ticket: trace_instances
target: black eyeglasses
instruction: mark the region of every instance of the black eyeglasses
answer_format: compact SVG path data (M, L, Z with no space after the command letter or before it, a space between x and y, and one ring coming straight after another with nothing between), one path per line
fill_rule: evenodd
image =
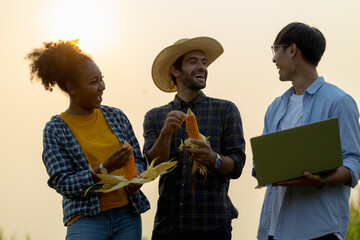
M281 47L289 47L289 45L285 45L281 44L279 45L272 45L271 48L273 56L275 56L276 53L278 48Z

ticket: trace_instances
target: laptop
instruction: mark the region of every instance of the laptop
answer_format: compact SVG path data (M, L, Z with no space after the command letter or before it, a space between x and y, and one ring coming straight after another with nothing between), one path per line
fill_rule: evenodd
M250 139L256 175L258 181L259 187L278 182L292 179L302 177L304 171L309 171L312 173L319 173L337 168L342 165L342 155L340 138L338 120L337 118L330 119L301 126L260 136L256 137Z

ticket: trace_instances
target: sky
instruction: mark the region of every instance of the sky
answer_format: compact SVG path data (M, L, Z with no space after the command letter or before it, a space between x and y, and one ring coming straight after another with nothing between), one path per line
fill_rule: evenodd
M295 1L287 0L196 0L173 1L169 0L31 0L0 0L0 109L2 113L0 128L0 190L0 226L6 239L25 239L27 235L36 240L59 240L65 238L66 230L62 223L61 195L47 186L48 177L41 159L42 147L42 131L46 122L54 115L66 110L70 100L57 89L48 93L38 81L30 81L28 62L23 59L33 48L41 47L43 42L74 39L78 39L82 50L92 55L105 77L106 87L103 97L103 104L120 108L125 112L132 124L139 143L143 145L142 125L145 113L154 107L166 104L174 98L174 93L162 93L153 83L151 76L151 64L159 52L179 39L206 36L215 38L224 46L224 53L208 69L208 80L204 93L208 96L230 100L236 104L242 116L246 147L247 161L242 175L239 179L231 181L229 194L233 203L239 211L239 217L232 222L234 240L252 240L256 238L260 212L265 190L255 188L257 181L251 177L252 159L250 139L262 133L264 113L271 101L290 87L292 83L279 81L276 67L272 62L271 46L277 33L290 22L299 21L319 28L327 39L327 48L318 68L318 73L328 81L340 87L352 96L356 102L360 103L360 80L358 74L360 67L360 1L310 0ZM142 215L144 239L150 239L158 194L156 181L143 185L142 190L150 201L151 209Z

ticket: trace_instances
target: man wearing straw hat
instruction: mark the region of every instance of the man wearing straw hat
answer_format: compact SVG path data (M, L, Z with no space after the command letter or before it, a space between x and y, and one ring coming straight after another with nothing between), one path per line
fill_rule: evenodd
M165 92L176 92L174 100L167 104L153 109L146 114L144 122L144 153L149 160L159 156L157 164L172 159L178 161L177 167L172 171L162 176L159 181L159 195L157 212L155 218L152 240L185 239L203 239L212 240L231 239L231 222L233 218L237 218L238 214L228 195L229 184L230 180L239 178L245 163L245 145L240 114L235 104L229 101L207 97L202 90L206 87L207 73L207 67L223 53L223 48L217 40L209 37L197 37L190 39L182 39L161 51L155 59L152 68L152 77L155 84L159 89ZM206 141L190 140L200 148L187 148L187 151L180 151L179 147L182 141L188 138L185 123L185 113L189 107L195 115L199 128L200 133L210 138ZM198 170L192 174L193 160L206 166L207 174L201 174Z

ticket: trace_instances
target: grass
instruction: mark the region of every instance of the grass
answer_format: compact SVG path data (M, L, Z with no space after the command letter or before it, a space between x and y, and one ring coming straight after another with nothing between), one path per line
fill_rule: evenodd
M346 240L359 240L360 238L360 205L359 201L360 197L360 188L358 187L353 190L354 192L351 199L350 204L350 216L347 235Z

